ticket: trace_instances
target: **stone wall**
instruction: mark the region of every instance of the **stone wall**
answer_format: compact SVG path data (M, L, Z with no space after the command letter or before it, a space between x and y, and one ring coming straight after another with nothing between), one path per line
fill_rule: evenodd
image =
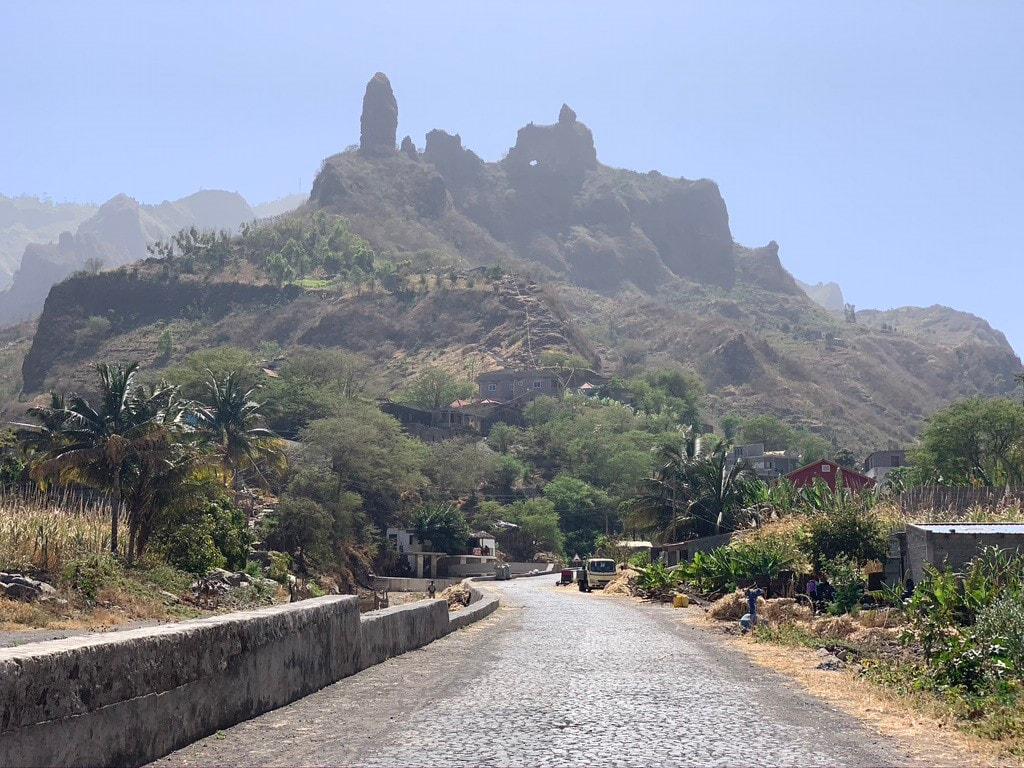
M450 620L443 600L425 601L360 616L355 596L332 596L176 624L30 644L0 650L0 762L5 766L39 766L140 765L229 726L284 705L380 661L428 643L495 610L498 598L485 599L474 587L476 603Z

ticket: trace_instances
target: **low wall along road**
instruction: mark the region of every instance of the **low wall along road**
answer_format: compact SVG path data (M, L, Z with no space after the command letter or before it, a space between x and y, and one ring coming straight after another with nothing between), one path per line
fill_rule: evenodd
M496 610L499 601L472 587L472 605L450 616L443 600L423 601L360 615L356 596L332 596L175 624L0 648L0 763L4 766L42 766L140 765L229 726L281 706L386 659L427 644Z

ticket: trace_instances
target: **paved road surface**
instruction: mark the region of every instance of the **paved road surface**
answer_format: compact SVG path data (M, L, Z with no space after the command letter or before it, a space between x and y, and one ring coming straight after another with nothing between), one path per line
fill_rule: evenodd
M287 706L182 749L156 764L161 766L260 765L461 766L546 766L719 765L868 766L908 764L910 759L898 747L800 691L791 683L719 648L714 635L674 622L670 609L554 587L552 576L497 583L505 607L488 619L422 649L388 661Z

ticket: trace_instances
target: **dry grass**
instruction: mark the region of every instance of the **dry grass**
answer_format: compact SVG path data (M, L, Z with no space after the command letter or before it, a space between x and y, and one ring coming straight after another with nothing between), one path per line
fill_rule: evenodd
M112 506L108 501L93 501L69 492L18 492L0 494L0 570L37 572L59 574L69 560L86 555L103 553L109 550Z

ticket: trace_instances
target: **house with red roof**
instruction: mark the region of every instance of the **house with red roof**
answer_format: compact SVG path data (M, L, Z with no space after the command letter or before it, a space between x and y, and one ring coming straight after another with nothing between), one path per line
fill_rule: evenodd
M819 479L826 484L835 491L838 475L842 475L844 486L855 491L873 488L875 484L875 480L854 470L843 467L829 459L822 459L794 471L785 476L797 488L813 486L815 479Z

